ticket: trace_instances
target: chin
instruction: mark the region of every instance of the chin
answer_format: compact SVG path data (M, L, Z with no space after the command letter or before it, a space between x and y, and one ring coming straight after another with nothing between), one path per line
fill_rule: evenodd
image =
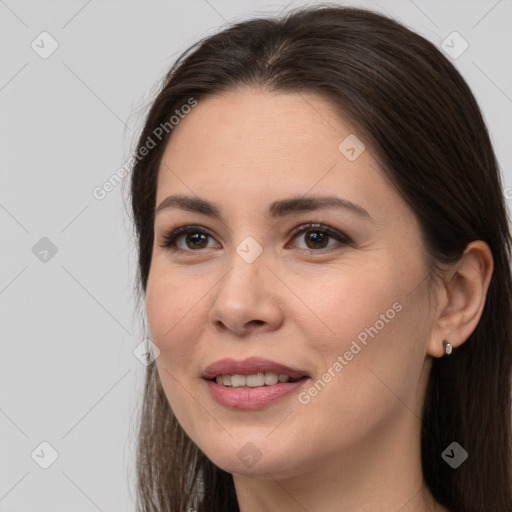
M303 470L304 464L297 460L290 460L290 449L285 446L263 441L254 443L250 440L242 441L237 441L230 439L229 445L219 446L212 446L208 443L208 449L203 451L212 462L221 469L229 473L265 479L287 478L299 475Z

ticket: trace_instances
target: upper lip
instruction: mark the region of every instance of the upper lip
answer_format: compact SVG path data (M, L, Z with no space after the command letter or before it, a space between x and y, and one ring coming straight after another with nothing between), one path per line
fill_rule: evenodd
M237 360L230 358L221 359L209 365L202 374L203 378L212 379L219 375L250 375L262 372L271 372L279 374L284 374L294 379L299 379L308 375L306 372L300 369L290 367L286 365L269 360L256 357L251 357L244 360L237 361Z

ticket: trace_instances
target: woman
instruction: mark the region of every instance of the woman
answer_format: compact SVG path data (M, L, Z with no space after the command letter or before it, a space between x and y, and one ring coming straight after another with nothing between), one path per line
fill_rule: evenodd
M289 13L278 19L255 19L237 24L194 45L172 67L148 114L139 142L131 180L131 200L138 244L140 289L146 305L149 334L160 355L148 368L141 413L138 452L139 511L267 511L271 510L344 511L512 511L510 440L511 312L510 235L497 163L482 116L470 89L450 62L432 44L395 21L366 10L321 5Z

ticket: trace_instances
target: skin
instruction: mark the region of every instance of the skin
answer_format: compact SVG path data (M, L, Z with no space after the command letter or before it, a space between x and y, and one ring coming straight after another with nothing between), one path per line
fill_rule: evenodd
M279 94L253 89L204 98L175 128L164 153L159 173L156 206L172 194L194 195L215 203L222 210L223 220L175 208L159 210L155 219L155 240L146 296L148 323L152 340L162 352L156 361L164 390L175 415L187 434L216 465L232 474L242 512L306 510L310 512L447 511L434 501L423 482L420 461L420 417L432 358L444 356L443 341L447 337L456 348L466 341L480 319L493 266L489 247L481 241L471 242L457 265L444 268L438 279L428 270L418 220L379 167L369 145L355 161L349 161L337 146L355 129L335 111L328 101L314 94ZM353 358L307 404L299 403L297 392L256 411L235 411L215 403L201 375L207 365L226 357L241 359L256 355L305 370L315 383L344 354L362 331L376 323L396 303L403 306ZM271 202L295 196L337 195L366 209L371 219L343 209L328 208L271 219L266 214ZM161 246L165 234L181 225L200 225L211 235L205 239L179 237L180 253ZM304 231L290 238L291 229L309 222L324 224L348 236L353 242L343 244L331 237L316 239ZM255 239L264 252L249 264L235 250L248 235ZM236 455L250 441L262 456L251 468Z

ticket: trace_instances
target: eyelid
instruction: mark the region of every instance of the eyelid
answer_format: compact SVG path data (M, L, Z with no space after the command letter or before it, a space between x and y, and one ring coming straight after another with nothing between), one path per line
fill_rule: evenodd
M177 252L198 252L200 251L186 250L182 250L176 247L176 241L180 236L189 234L190 233L194 234L198 233L206 235L213 239L214 237L207 229L202 226L198 225L186 224L172 228L168 231L162 236L162 242L158 245L166 249L173 250Z
M198 233L203 234L213 239L215 238L207 229L202 226L198 225L185 224L171 229L162 237L162 241L159 245L164 248L178 252L184 252L191 253L204 251L204 249L192 250L185 250L177 248L176 241L179 237L190 233L194 234ZM293 239L307 231L320 231L337 240L339 244L348 245L353 243L352 239L347 235L336 229L320 223L302 223L294 228L288 233L287 238ZM322 248L317 250L313 249L299 249L312 253L317 253L326 252L333 249L333 247L329 248Z
M294 238L298 235L309 230L313 231L314 230L322 231L326 233L334 238L344 238L347 242L351 242L349 237L343 233L329 226L319 223L304 223L294 228L289 232L288 237Z
M297 236L310 231L315 231L324 232L328 236L336 240L338 244L331 247L316 250L312 249L303 249L299 248L299 250L305 251L309 253L325 253L336 249L341 245L353 245L353 240L348 235L332 227L319 223L303 223L292 230L288 235L293 241Z

